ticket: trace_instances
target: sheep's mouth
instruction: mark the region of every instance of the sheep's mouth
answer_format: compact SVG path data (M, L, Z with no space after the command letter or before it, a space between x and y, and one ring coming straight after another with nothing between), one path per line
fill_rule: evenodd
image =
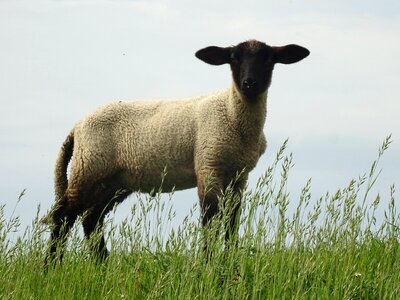
M260 85L257 81L250 78L248 79L246 79L241 82L240 89L242 93L243 96L250 100L253 99L257 99L258 97L261 93L260 89Z
M242 88L241 90L243 95L247 100L251 101L255 100L254 101L258 99L261 93L256 89L252 89Z

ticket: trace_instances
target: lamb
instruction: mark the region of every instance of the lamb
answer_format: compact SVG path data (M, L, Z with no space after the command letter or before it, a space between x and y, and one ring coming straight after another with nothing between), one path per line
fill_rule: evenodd
M96 229L101 230L105 216L115 204L122 202L128 195L135 191L150 193L161 186L161 174L166 170L162 185L162 192L197 187L201 210L202 225L207 226L219 210L218 200L234 178L232 212L226 231L227 240L234 231L240 205L240 195L246 184L249 172L255 167L260 157L266 151L266 141L263 131L266 115L266 100L275 63L290 64L303 60L310 53L306 48L292 44L280 47L270 46L255 40L250 40L231 47L206 47L196 52L196 57L211 65L230 64L233 80L230 88L207 95L183 100L170 100L115 102L99 108L76 124L67 137L58 155L55 170L55 184L56 204L51 214L53 224L48 257L53 261L58 245L65 243L66 235L79 215L84 215L83 223L84 233L88 239ZM95 249L102 259L108 256L103 233ZM67 180L67 167L71 159L71 170ZM206 182L211 183L206 189Z

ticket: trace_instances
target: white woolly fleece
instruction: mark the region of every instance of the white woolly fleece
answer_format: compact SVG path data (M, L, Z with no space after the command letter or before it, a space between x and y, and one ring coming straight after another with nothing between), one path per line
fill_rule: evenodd
M160 187L162 175L165 169L167 173L162 184L162 192L185 189L197 186L199 180L204 180L205 176L212 176L214 187L219 188L226 186L236 173L245 170L244 178L253 169L266 148L266 142L263 130L266 113L266 93L257 101L249 103L242 99L234 84L231 88L203 96L182 100L116 102L101 107L79 122L71 132L74 142L71 173L67 193L72 198L78 198L83 191L87 192L94 184L113 184L136 191L149 192ZM56 168L56 193L59 198L66 185L58 180L62 175L62 164L65 159L61 149Z

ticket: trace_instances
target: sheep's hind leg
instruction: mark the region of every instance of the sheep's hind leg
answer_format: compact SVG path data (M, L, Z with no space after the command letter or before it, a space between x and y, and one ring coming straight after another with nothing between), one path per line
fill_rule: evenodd
M83 224L84 232L85 236L91 243L91 249L97 256L100 260L104 260L108 255L108 251L106 247L103 230L103 223L105 215L102 211L104 209L99 206L93 209L89 210L84 217Z
M104 228L103 230L104 219L108 212L118 203L122 202L132 191L126 190L119 190L103 188L99 188L95 195L96 200L97 198L96 204L90 209L86 213L82 224L83 226L85 237L92 242L91 247L97 258L101 260L105 260L108 256L108 252L105 241L104 236Z
M51 231L50 246L49 252L46 258L45 266L47 266L51 263L55 262L57 254L57 248L61 247L58 258L61 262L63 257L63 253L66 241L67 234L72 227L77 217L77 212L72 208L68 204L68 199L65 195L59 202L52 212L52 217L53 223Z

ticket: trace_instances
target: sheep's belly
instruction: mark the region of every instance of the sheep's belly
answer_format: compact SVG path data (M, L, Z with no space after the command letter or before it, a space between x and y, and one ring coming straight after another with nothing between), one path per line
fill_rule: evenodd
M153 166L153 168L137 168L134 170L127 171L122 174L122 180L125 186L133 190L147 193L155 191L170 192L174 190L182 190L192 188L196 186L196 178L193 166L188 166L176 168L165 166Z

